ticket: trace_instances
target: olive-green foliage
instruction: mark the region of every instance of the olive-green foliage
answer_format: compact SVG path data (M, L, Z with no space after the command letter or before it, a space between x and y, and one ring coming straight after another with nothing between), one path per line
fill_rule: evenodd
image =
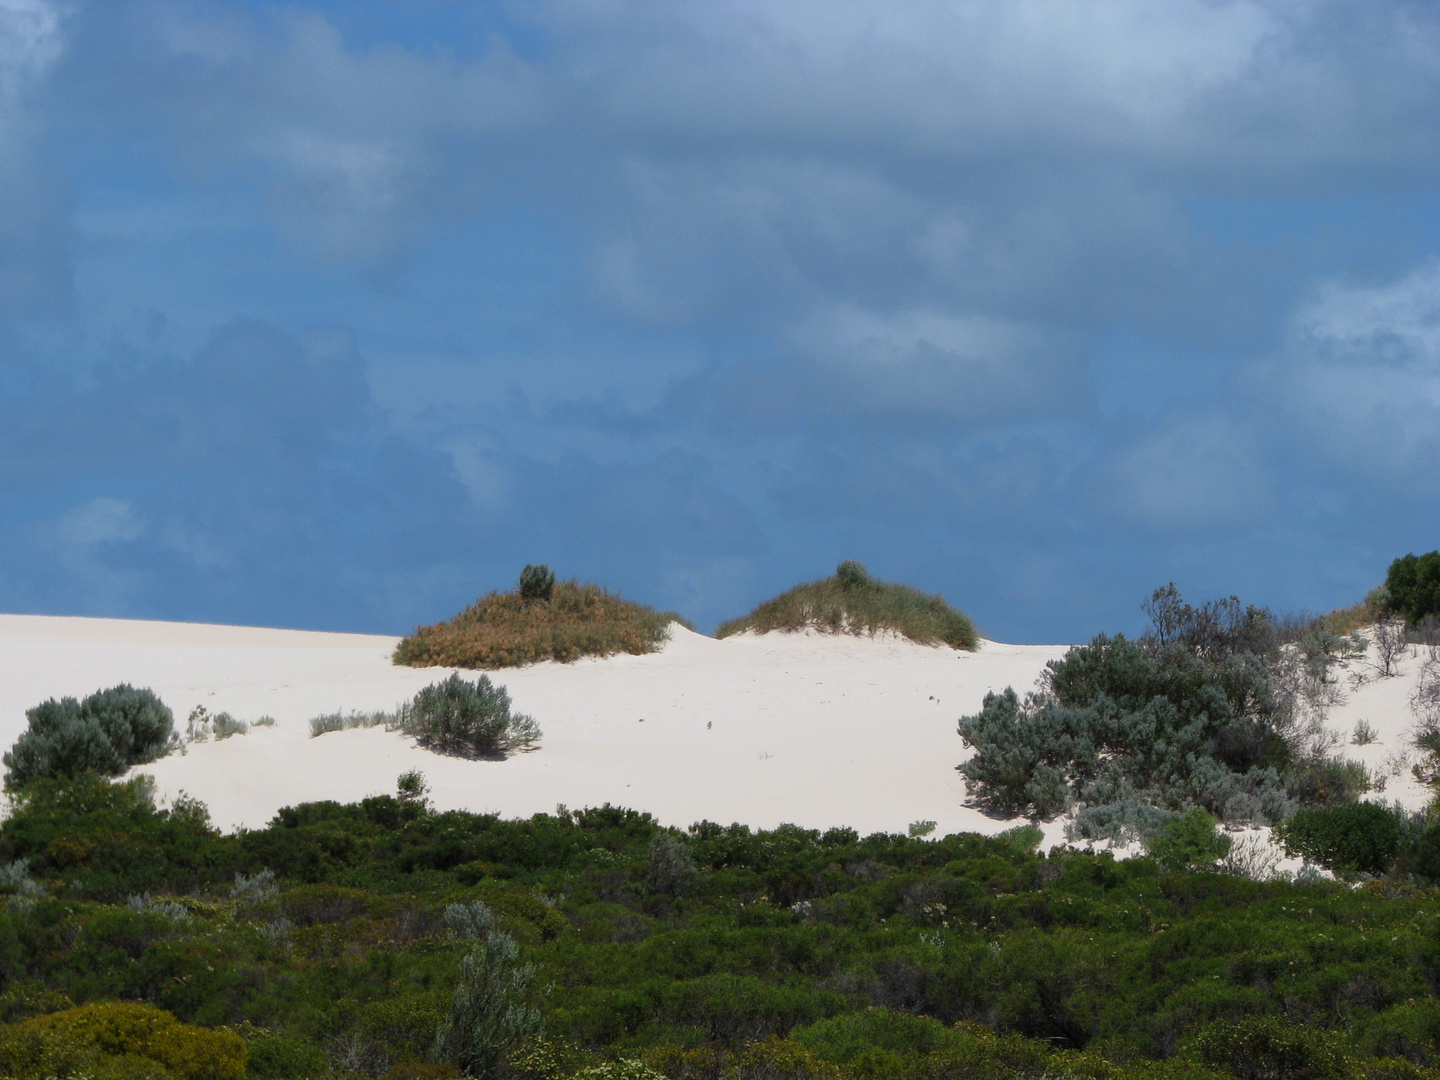
M483 674L473 683L453 673L448 679L420 690L409 704L399 710L395 725L402 731L419 739L422 744L441 753L473 757L497 754L532 746L542 736L538 727L530 716L511 712L511 699L505 687L495 685Z
M48 700L26 711L28 728L4 756L6 790L18 790L36 779L73 776L86 770L109 776L117 775L133 765L153 760L168 750L174 734L173 714L152 691L123 684L77 699L70 697Z
M1160 831L1147 837L1145 841L1146 852L1166 870L1194 869L1199 870L1212 868L1230 852L1232 839L1219 830L1214 816L1202 807L1197 807L1184 814L1172 817Z
M1352 1073L1343 1039L1336 1033L1285 1021L1273 1015L1211 1022L1186 1045L1186 1055L1224 1069L1243 1080L1341 1080Z
M521 572L519 582L519 592L522 599L529 601L547 601L551 599L555 584L555 574L544 564L527 564Z
M247 1039L247 1075L255 1080L306 1080L310 1078L327 1076L330 1072L330 1060L328 1055L312 1041L296 1036L264 1032Z
M759 605L747 616L722 623L715 632L721 638L747 630L759 633L815 629L831 633L870 634L891 631L922 644L945 644L957 649L975 650L980 639L971 620L937 596L924 594L906 585L884 583L871 578L861 564L851 561L841 563L833 577L801 585Z
M1308 808L1301 810L1277 827L1276 836L1284 845L1288 855L1299 856L1341 874L1359 871L1374 875L1382 874L1389 870L1400 851L1407 823L1402 811L1371 803L1354 803L1340 806Z
M1388 610L1403 616L1410 625L1417 625L1428 615L1440 616L1440 549L1420 556L1412 553L1392 561L1385 584Z
M540 1012L556 1052L543 1062L514 1046L508 1062L525 1080L620 1076L643 1066L669 1078L823 1076L836 1080L937 1080L1068 1074L1110 1080L1219 1080L1242 1073L1249 1059L1312 1063L1337 1046L1355 1080L1436 1080L1440 1057L1440 1007L1435 1006L1440 896L1401 877L1362 884L1261 882L1064 849L1038 854L1026 835L930 837L696 823L683 838L642 813L607 806L510 819L436 809L392 796L285 807L268 826L225 836L152 806L134 788L88 777L35 784L0 825L0 868L22 861L38 893L0 895L0 1025L116 1000L161 1008L185 1024L232 1030L248 1044L252 1076L442 1077L456 1068L435 1060L437 1031L451 1021L458 987L506 986L506 978L465 980L462 963L481 941L514 941L492 970L510 972L511 1002ZM686 896L652 888L650 851L659 834L686 845L698 877ZM1270 1050L1211 1045L1224 1024L1273 1017ZM483 1015L484 993L465 994L459 1016ZM513 976L530 964L542 973L518 990ZM125 898L142 892L150 898L132 911Z
M0 1029L0 1074L22 1080L65 1074L154 1077L158 1080L244 1080L246 1049L244 1040L230 1032L212 1031L182 1023L168 1012L143 1004L110 1002L91 1004L26 1020Z
M529 664L543 660L572 661L583 656L603 656L619 653L640 654L657 651L667 639L671 622L690 625L683 617L626 600L598 586L571 581L556 583L547 599L524 598L518 589L509 593L491 592L449 621L421 627L396 647L394 663L418 667L441 666L475 669L492 669Z
M25 859L30 873L40 878L65 877L73 891L95 898L118 902L133 894L177 890L186 891L211 873L214 834L201 803L181 799L168 810L156 808L143 777L123 784L112 783L88 773L73 778L32 782L13 800L14 811L0 831L0 862Z

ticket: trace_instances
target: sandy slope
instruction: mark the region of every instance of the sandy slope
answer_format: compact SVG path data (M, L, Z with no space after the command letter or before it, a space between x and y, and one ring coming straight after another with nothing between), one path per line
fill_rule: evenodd
M168 799L183 790L205 801L221 827L261 826L283 805L324 798L346 801L394 790L396 776L410 767L425 772L436 806L521 815L608 802L653 812L664 823L684 826L703 818L768 828L780 822L902 832L910 822L933 818L941 831L995 832L1010 825L964 807L964 783L954 767L968 755L955 732L956 717L976 710L990 689L1030 689L1047 660L1063 655L1065 646L1011 646L985 641L976 654L920 646L901 640L806 634L745 635L718 641L677 628L661 653L511 669L492 676L509 688L517 708L534 716L545 733L540 749L501 762L457 760L426 752L404 737L375 728L309 737L308 719L322 712L387 709L449 673L444 669L401 669L388 662L396 638L99 619L0 616L0 745L8 745L25 729L24 709L50 696L83 694L124 681L152 688L171 706L180 725L197 703L248 720L269 714L278 723L145 766ZM1425 652L1418 650L1395 678L1379 679L1368 661L1358 661L1342 679L1347 698L1330 712L1330 725L1345 735L1344 752L1380 771L1404 749L1413 718L1408 703ZM1429 795L1402 769L1379 798L1419 807ZM1364 717L1380 734L1370 746L1347 745L1356 722ZM1063 822L1046 826L1046 846L1062 841Z
M452 760L423 751L402 736L374 728L309 738L308 718L322 712L390 708L448 671L398 668L389 663L394 638L110 620L0 616L0 742L8 746L25 728L24 709L50 696L79 695L123 681L154 688L182 722L196 703L246 719L271 714L278 726L203 745L144 767L171 798L182 789L206 801L221 827L262 826L280 806L312 799L350 800L394 789L396 775L412 766L426 773L435 805L519 815L610 802L653 812L662 822L685 825L703 818L766 827L787 821L809 826L902 831L913 820L934 819L942 832L1006 827L962 806L964 784L954 767L966 756L954 723L992 688L1029 687L1047 661L1065 648L986 644L975 654L893 640L796 634L736 637L718 641L677 628L659 654L530 666L494 675L545 732L540 749L500 762Z

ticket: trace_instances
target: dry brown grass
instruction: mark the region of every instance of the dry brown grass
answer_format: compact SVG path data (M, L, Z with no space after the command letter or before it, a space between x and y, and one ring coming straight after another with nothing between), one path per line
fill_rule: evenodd
M401 641L394 654L394 663L417 667L440 666L473 669L491 669L519 666L543 660L571 661L586 656L605 656L617 653L641 654L656 651L666 639L671 621L689 625L677 614L660 612L622 598L598 586L572 581L557 583L549 600L522 599L518 591L490 593L449 621L423 627Z
M1338 634L1348 634L1368 628L1383 619L1386 615L1388 594L1382 586L1370 591L1362 601L1346 609L1336 609L1319 620L1326 629Z

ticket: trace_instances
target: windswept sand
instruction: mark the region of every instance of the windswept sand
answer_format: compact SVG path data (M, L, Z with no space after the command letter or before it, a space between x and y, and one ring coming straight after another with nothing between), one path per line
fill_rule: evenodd
M816 828L846 825L861 831L903 831L914 820L935 820L939 832L993 832L1012 826L965 807L965 785L955 767L969 755L955 731L957 717L977 710L988 690L1032 688L1046 661L1063 655L1067 646L1014 646L985 641L975 654L894 639L808 634L743 635L719 641L676 628L659 653L536 665L490 674L543 729L541 748L500 761L471 761L438 756L380 728L309 736L308 719L323 712L389 709L450 671L395 667L389 659L398 639L388 637L101 619L0 615L0 745L9 746L25 728L25 709L49 697L78 696L122 682L151 687L174 710L179 727L196 704L249 721L268 714L278 723L144 765L166 800L186 792L208 803L214 823L226 829L263 826L281 806L322 799L349 801L394 790L397 775L413 767L425 773L434 805L515 816L608 803L652 812L662 823L685 826L702 819L766 828L785 822ZM1380 733L1372 745L1344 749L1379 771L1404 745L1413 720L1407 702L1425 652L1420 650L1394 679L1369 678L1331 712L1330 725L1348 736L1362 717ZM1377 797L1422 806L1428 793L1405 770ZM1063 821L1046 826L1046 846L1063 840Z

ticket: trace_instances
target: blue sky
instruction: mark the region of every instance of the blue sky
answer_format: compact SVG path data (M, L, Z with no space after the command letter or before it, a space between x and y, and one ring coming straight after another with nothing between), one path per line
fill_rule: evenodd
M1428 1L1033 0L673 0L276 2L0 0L0 611L196 620L393 633L448 616L533 561L689 616L703 629L847 558L948 599L1003 641L1072 641L1141 626L1140 601L1171 579L1193 600L1232 594L1288 612L1349 605L1380 581L1393 557L1440 547L1440 11Z

